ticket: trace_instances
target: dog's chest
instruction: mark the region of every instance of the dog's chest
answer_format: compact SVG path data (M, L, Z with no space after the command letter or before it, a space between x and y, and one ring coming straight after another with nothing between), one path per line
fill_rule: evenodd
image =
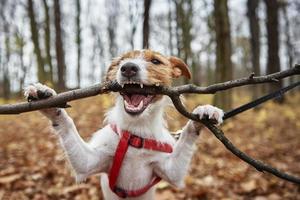
M129 189L138 188L145 185L149 183L149 182L153 177L153 168L151 165L155 157L155 152L150 151L148 150L140 149L136 149L132 147L129 147L127 152L125 156L121 167L120 172L118 179L118 185L124 187L122 188ZM127 181L130 180L130 183Z

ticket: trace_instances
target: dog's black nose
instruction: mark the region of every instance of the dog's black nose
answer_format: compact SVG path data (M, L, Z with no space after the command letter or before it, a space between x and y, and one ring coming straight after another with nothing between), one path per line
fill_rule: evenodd
M135 63L133 63L130 62L125 64L121 67L121 72L122 76L129 78L130 78L136 75L139 70L138 64L137 66Z

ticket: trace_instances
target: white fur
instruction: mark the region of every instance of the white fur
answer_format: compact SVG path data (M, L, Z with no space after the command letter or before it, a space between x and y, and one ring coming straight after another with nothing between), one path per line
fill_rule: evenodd
M190 161L193 154L194 144L198 136L202 126L200 124L190 120L183 129L179 140L176 142L167 129L164 119L164 108L167 103L166 97L159 101L150 105L142 114L133 117L126 113L124 109L122 97L118 95L115 106L106 114L106 124L115 123L118 128L130 131L135 134L145 138L152 138L162 142L166 142L173 145L173 152L169 154L156 151L152 151L144 149L138 149L129 147L118 178L117 186L129 190L139 189L149 183L154 173L173 185L180 187L184 186L184 177L188 170ZM101 184L104 196L106 200L116 200L121 199L109 189L107 174L110 168L116 147L119 141L119 136L113 132L109 125L96 132L88 143L82 140L78 133L73 121L64 109L58 108L53 108L42 111L51 121L70 162L76 174L77 180L81 181L91 174L101 173ZM223 111L210 105L198 107L193 111L201 117L206 114L215 119L220 123L222 122ZM46 86L40 84L36 84L25 89L25 96L36 95L37 90L50 91L55 95L56 93ZM154 199L155 187L152 187L149 191L139 197L126 199L145 200Z
M147 71L147 60L146 62L143 56L145 56L141 53L140 55L135 58L128 58L121 61L119 65L120 66L117 72L117 81L119 84L122 83L121 78L122 80L121 71L121 67L127 63L133 63L139 66L140 71L139 73L139 77L142 83L148 84Z

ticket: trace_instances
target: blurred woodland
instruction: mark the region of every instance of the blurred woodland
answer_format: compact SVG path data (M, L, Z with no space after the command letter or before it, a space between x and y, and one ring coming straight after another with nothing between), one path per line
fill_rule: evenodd
M127 51L138 49L149 48L166 55L174 55L184 60L190 67L193 77L189 82L203 86L249 76L253 71L257 76L276 72L289 68L300 62L300 1L296 0L153 0L79 0L71 1L49 0L0 0L0 104L18 101L22 96L24 86L36 82L44 83L60 91L84 87L101 82L111 59ZM37 111L17 116L0 116L0 199L102 199L98 176L92 176L84 183L76 185L57 142L57 138L50 133L47 122ZM180 190L172 187L164 182L158 184L157 199L254 199L259 200L300 199L300 187L267 174L263 174L244 163L229 152L206 130L199 141L198 151L193 160L190 174L186 179L187 186ZM282 100L283 104L269 102L258 109L246 112L227 122L222 128L233 143L252 156L284 171L300 176L300 105L300 90L295 89ZM289 84L300 80L298 75L277 83L251 86L210 95L187 95L187 107L192 108L199 104L215 104L225 111ZM104 113L112 104L110 95L74 101L69 111L84 139L90 138L92 132L100 128ZM171 130L180 129L187 120L171 109L168 120ZM188 80L178 80L175 84L186 84Z

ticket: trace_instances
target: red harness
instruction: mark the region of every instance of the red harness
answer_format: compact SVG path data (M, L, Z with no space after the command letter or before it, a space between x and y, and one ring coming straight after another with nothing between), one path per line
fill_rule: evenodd
M147 185L142 188L135 190L125 190L115 185L116 184L123 160L126 154L129 145L133 147L138 149L142 148L169 153L173 152L172 151L172 146L166 143L162 143L155 140L151 139L142 138L133 134L128 131L122 130L120 134L118 131L116 125L112 124L110 125L112 130L121 137L117 147L115 153L112 166L109 173L109 185L112 191L117 195L122 198L131 197L136 197L141 195L148 191L150 188L161 180L161 178L157 176L154 176L151 181Z

